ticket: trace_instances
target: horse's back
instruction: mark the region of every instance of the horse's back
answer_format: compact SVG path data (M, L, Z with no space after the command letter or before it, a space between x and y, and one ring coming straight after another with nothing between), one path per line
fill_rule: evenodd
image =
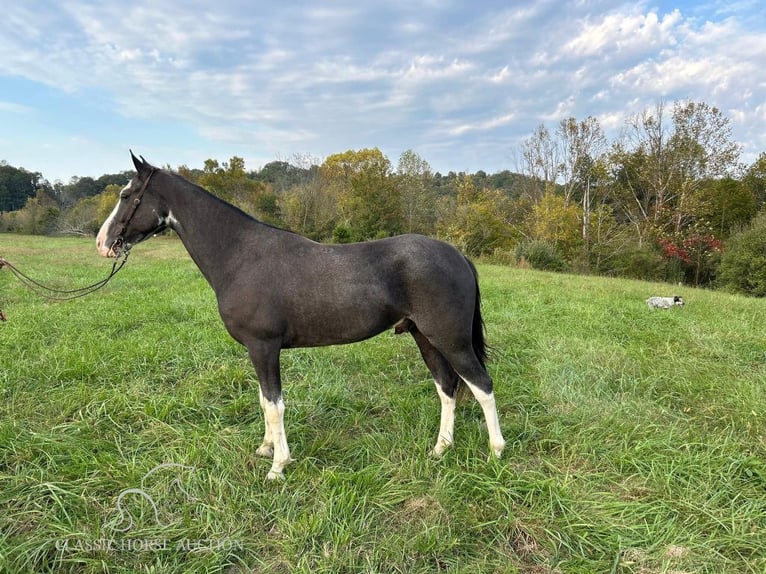
M422 235L414 234L405 234L360 244L357 244L368 250L373 257L379 257L387 264L405 268L407 272L415 276L419 275L449 271L453 273L464 271L468 268L466 259L455 247L448 243Z

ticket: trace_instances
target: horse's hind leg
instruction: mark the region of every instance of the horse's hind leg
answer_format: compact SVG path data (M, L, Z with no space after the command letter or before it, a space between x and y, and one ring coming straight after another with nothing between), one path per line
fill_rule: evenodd
M452 366L471 391L481 407L485 418L489 436L489 444L492 454L500 459L505 445L505 441L501 432L494 394L492 380L484 367L475 355L472 348L468 347L465 351L455 353L449 357Z
M492 390L486 391L482 385L477 385L466 378L463 379L479 403L484 414L489 434L489 445L493 455L500 459L505 446L505 441L501 432L494 394Z
M459 379L457 374L445 358L416 327L412 326L410 331L417 344L423 358L434 378L437 392L441 402L441 410L439 434L432 455L440 457L454 441L454 417Z

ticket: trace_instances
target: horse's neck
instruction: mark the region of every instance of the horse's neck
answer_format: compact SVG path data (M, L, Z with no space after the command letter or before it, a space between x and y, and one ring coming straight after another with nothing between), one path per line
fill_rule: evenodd
M168 194L169 216L169 225L179 236L190 255L210 284L217 293L229 283L231 277L241 264L243 247L248 244L252 245L252 241L245 240L259 233L267 233L270 228L245 214L233 206L218 199L202 189L195 186ZM257 253L248 253L248 257L255 258Z

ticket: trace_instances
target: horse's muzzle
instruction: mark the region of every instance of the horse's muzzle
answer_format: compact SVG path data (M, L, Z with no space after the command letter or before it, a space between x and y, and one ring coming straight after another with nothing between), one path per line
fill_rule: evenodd
M99 236L97 239L97 248L99 255L104 256L102 257L117 258L122 251L122 241L118 239L110 245L107 246L103 239Z

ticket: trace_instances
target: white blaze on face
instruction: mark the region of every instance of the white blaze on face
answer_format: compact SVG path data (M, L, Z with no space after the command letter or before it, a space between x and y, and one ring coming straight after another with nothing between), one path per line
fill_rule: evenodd
M117 212L120 204L120 198L122 194L130 189L132 184L132 179L120 192L117 203L112 211L102 225L97 235L96 241L98 253L102 256L107 257L115 257L116 255L109 244L108 246L106 243L107 236Z

